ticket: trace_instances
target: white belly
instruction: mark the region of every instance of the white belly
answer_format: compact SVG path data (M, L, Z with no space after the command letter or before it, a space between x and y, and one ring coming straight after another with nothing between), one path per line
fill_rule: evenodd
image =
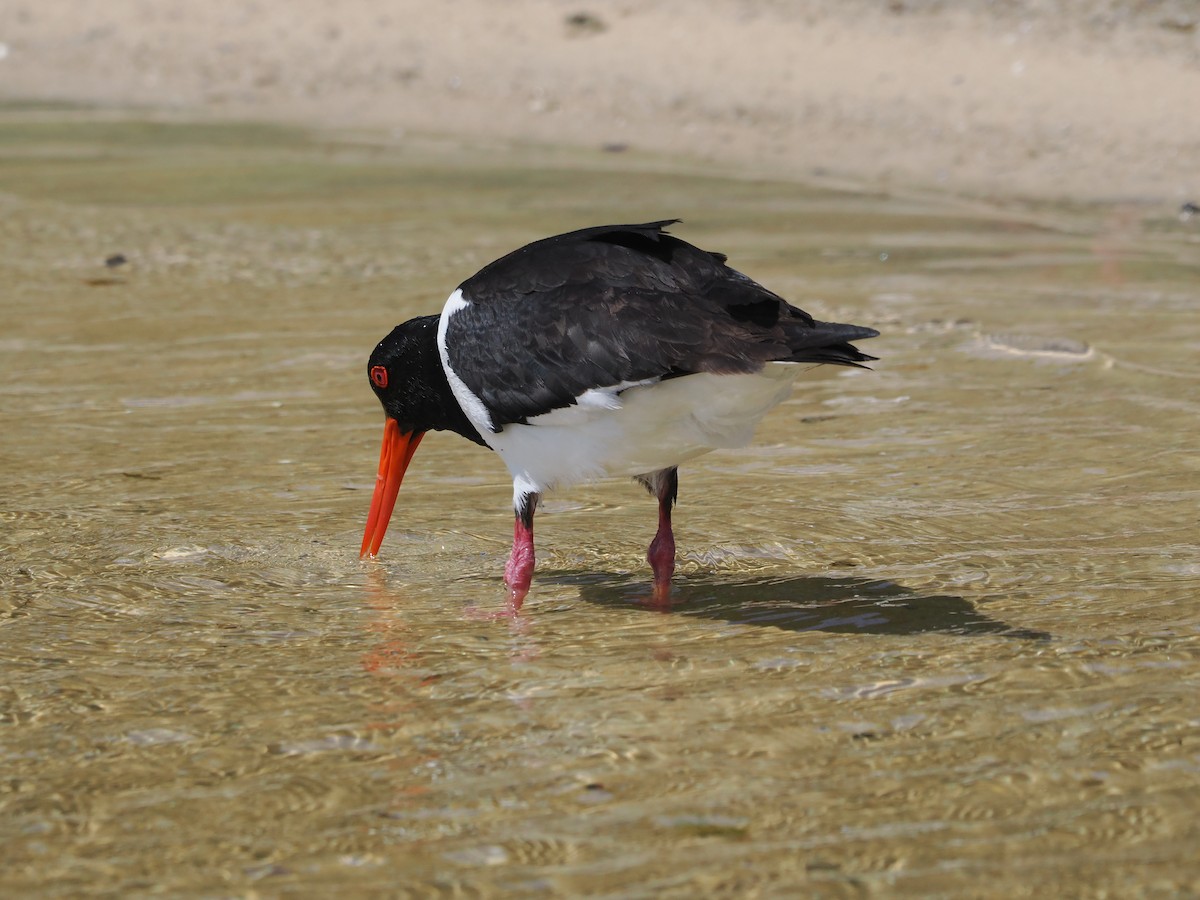
M626 389L619 394L591 391L578 404L532 418L527 425L509 424L499 433L482 432L483 439L502 457L513 476L516 495L526 492L542 493L553 488L610 476L633 476L665 469L718 448L736 448L748 444L758 423L768 411L787 397L801 366L781 363L768 365L761 373L748 375L715 375L702 373Z

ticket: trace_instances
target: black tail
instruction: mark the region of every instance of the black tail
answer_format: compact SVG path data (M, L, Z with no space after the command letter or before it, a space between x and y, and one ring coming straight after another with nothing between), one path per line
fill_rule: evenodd
M878 358L864 353L848 342L854 340L863 340L879 336L879 331L866 327L836 323L814 322L811 327L789 329L789 348L791 352L786 361L795 362L832 364L867 368L862 364Z

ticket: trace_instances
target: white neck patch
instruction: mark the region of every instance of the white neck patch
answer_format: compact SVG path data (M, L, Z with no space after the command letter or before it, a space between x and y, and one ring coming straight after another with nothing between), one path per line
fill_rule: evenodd
M491 446L490 438L495 430L491 416L482 400L469 389L451 366L448 353L446 339L449 320L453 315L470 306L459 287L450 295L440 316L436 338L439 354L443 369L454 396L464 413L485 441Z

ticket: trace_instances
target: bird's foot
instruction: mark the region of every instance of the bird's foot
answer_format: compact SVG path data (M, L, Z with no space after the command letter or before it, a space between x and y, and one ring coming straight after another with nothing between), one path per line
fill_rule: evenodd
M533 540L531 514L529 522L525 522L519 514L515 520L513 545L505 567L504 580L509 592L507 606L518 612L530 588L535 564L535 552Z
M524 586L516 587L506 584L508 587L508 596L506 602L506 608L511 609L514 615L520 612L521 608L529 590L529 580L525 580Z
M519 602L515 603L510 599L500 608L485 609L477 606L468 606L463 611L463 617L468 620L485 622L510 621L515 627L528 621L520 615L521 606Z
M669 574L665 579L655 578L651 596L644 601L644 605L648 608L667 613L672 608L671 581Z
M675 567L675 544L668 515L664 519L648 551L647 558L654 573L654 584L652 597L648 600L646 605L664 611L671 608L671 583Z
M527 561L517 559L518 555L515 547L514 552L505 568L505 582L508 592L506 607L511 608L515 614L520 611L522 604L530 589L533 569L533 556L531 547Z

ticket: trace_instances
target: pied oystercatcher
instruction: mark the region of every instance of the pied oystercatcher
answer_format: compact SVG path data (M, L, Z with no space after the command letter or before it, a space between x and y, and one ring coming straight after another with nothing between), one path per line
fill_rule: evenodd
M367 376L387 415L378 473L360 556L378 554L404 473L425 431L450 430L497 452L511 471L514 487L514 543L504 571L511 609L517 611L530 586L535 561L532 524L535 509L545 491L602 476L633 476L659 500L659 526L647 556L654 573L654 599L667 603L676 554L670 516L677 493L677 465L711 450L746 446L763 415L787 396L802 363L858 366L873 359L848 342L878 336L873 328L820 322L726 264L725 255L701 250L665 232L678 219L642 224L593 227L536 241L491 263L457 287L439 314L419 317L398 326L374 348Z

